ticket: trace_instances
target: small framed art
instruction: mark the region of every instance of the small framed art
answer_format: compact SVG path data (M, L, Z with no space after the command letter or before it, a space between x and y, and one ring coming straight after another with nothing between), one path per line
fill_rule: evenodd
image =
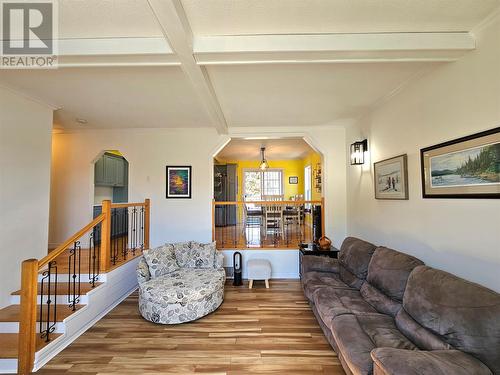
M392 200L408 200L408 184L407 161L407 155L405 154L374 163L374 177L375 199Z
M289 179L289 184L298 184L298 176L290 176Z
M191 190L191 186L192 170L191 166L166 166L166 198L184 198L189 199L192 197Z

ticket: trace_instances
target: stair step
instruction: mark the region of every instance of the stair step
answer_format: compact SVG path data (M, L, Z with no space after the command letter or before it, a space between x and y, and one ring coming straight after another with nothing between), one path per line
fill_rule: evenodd
M0 322L20 322L20 305L10 305L0 310ZM68 317L74 313L67 305L62 305L58 304L56 314L56 321L61 322ZM47 315L47 309L45 305L43 308L43 315L42 317L45 322ZM41 320L40 319L40 305L37 306L37 321ZM76 305L76 311L85 306L83 305ZM53 306L51 306L51 317L53 313Z
M16 333L0 333L0 359L10 359L17 358L18 354L18 339L19 335ZM37 335L37 341L36 350L38 351L44 347L49 344L55 339L62 334L55 334L55 333L51 335L51 339L48 343Z
M92 284L86 283L82 281L80 284L80 295L82 295L86 294L100 285L102 285L102 283L98 282L96 283L94 288L92 288ZM58 280L56 294L59 295L68 295L68 286L71 286L71 284L66 282L59 282ZM38 283L38 295L42 294L41 293L41 283ZM19 295L21 294L21 290L20 290L13 292L12 295ZM51 289L51 293L54 293L53 288L52 286ZM46 289L46 284L45 287Z

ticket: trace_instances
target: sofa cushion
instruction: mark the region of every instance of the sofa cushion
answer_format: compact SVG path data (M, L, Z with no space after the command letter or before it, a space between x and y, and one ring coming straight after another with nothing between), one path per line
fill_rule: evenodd
M374 362L375 369L374 375L444 375L491 375L491 371L482 363L473 357L457 350L416 351L388 348L380 348L372 351L371 356Z
M315 292L322 288L327 287L346 289L353 289L342 281L341 282L339 275L334 273L314 271L310 271L303 275L304 294L311 302L315 302L313 298Z
M175 271L179 269L174 251L174 246L170 244L167 244L151 249L143 251L143 255L146 262L149 268L149 271L152 277L154 278L165 275L171 272Z
M350 286L359 289L363 281L366 279L369 263L376 246L368 242L352 237L348 237L343 242L339 253L340 273L341 280Z
M417 350L417 347L406 338L397 328L392 317L382 314L372 314L360 315L347 314L340 315L333 319L332 326L332 334L338 346L339 351L352 373L362 375L372 374L373 364L370 353L374 349L380 347L397 348L411 350Z
M341 289L326 287L318 290L313 297L316 308L325 325L331 329L333 319L337 316L344 314L378 313L375 309L363 299L359 291L355 290Z
M404 309L400 309L395 318L396 325L400 331L422 350L448 350L453 348L440 337L416 322Z
M435 334L456 349L466 352L474 356L484 363L495 373L500 373L500 310L500 295L491 290L443 271L424 266L419 266L413 270L409 277L403 300L403 308L415 321Z
M175 252L175 256L177 260L178 265L183 268L185 267L189 260L191 255L190 251L191 247L191 242L189 241L185 241L187 242L180 242L172 244L173 247Z
M366 300L381 313L388 314L394 317L401 308L401 303L408 278L412 270L416 267L423 264L423 262L412 256L384 247L378 247L375 251L371 259L368 269L367 282L362 285L361 293Z
M190 301L194 301L199 300L213 293L222 288L225 280L225 274L223 269L206 269L184 268L173 272L169 274L152 279L139 285L141 298L146 301L162 305L178 303L182 304L186 304Z

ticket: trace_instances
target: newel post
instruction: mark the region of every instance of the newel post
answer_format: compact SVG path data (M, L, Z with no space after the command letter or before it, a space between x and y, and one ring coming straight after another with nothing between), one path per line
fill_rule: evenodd
M18 374L24 375L32 372L34 364L36 348L36 330L37 298L38 276L38 260L34 259L29 259L22 262L21 277L20 315L19 328L18 355Z
M144 221L144 249L149 249L150 247L150 199L148 198L149 199L145 199Z
M102 200L102 214L104 214L104 218L102 222L101 233L101 244L100 259L101 271L105 272L109 270L110 264L111 238L111 200Z

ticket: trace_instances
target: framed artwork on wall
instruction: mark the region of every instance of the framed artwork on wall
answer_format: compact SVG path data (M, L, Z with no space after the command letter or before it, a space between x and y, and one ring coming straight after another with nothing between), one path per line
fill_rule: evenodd
M184 198L191 199L191 186L192 170L191 166L166 166L166 198Z
M408 184L407 161L407 155L405 154L374 163L374 178L375 198L385 200L408 200Z
M421 169L423 198L500 198L500 126L493 129L421 149Z
M289 184L298 184L298 176L290 176L289 179Z

